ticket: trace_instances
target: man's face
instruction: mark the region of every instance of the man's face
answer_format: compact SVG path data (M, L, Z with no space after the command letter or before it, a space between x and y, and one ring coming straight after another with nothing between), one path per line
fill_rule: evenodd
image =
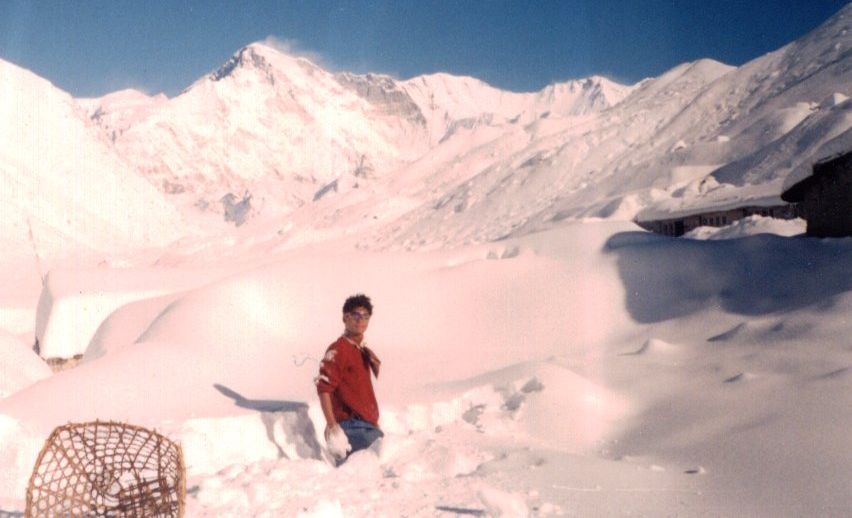
M370 317L371 315L367 309L360 306L343 315L343 321L348 332L352 334L364 334L368 326Z

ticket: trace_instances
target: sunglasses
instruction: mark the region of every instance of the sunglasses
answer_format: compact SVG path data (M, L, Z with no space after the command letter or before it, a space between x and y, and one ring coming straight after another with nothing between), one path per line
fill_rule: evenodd
M368 313L362 312L352 312L348 313L353 320L359 321L364 320L369 321L371 317L372 316Z

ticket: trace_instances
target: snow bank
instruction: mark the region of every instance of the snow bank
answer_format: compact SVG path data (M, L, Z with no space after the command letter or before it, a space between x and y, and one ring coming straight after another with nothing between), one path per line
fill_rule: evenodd
M38 304L36 315L36 335L39 345L40 355L45 358L68 358L83 354L101 323L116 309L130 302L150 298L200 285L210 280L211 272L202 270L185 271L156 269L138 269L122 270L99 268L92 269L76 268L72 270L54 269L47 275Z
M29 308L11 307L0 307L0 329L4 330L11 333L18 334L30 333L34 327L35 311Z
M41 379L47 378L53 373L45 362L35 354L32 348L11 334L0 330L0 399L5 397Z
M596 373L589 372L580 374L557 360L552 359L542 362L525 362L494 371L484 373L470 379L429 386L434 393L449 398L426 406L408 406L403 414L396 414L391 410L386 412L385 427L390 431L405 434L463 422L493 436L505 435L515 437L522 435L539 446L571 452L583 452L593 448L616 430L620 421L630 414L631 406L626 398L608 389Z
M280 411L251 411L235 417L189 419L171 432L180 439L189 472L193 474L214 473L234 464L247 464L261 460L292 459L322 459L322 453L312 421L308 415L308 404L290 407L282 406Z
M0 469L0 503L5 501L22 502L25 496L28 481L36 460L46 438L28 428L17 419L12 418L6 415L0 414L0 465L4 469Z

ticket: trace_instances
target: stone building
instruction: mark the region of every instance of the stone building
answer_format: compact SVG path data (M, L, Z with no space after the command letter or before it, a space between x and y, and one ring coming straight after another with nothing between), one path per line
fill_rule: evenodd
M652 232L675 237L680 236L696 228L703 226L720 227L728 225L740 219L755 215L780 219L791 219L799 217L797 206L793 204L779 204L763 206L755 205L750 205L721 209L706 209L692 213L679 214L665 219L644 219L638 218L634 220L637 225Z
M807 235L817 237L841 237L852 236L852 150L838 156L819 162L813 166L813 171L811 175L788 188L780 197L785 201L799 204L803 216L807 221Z

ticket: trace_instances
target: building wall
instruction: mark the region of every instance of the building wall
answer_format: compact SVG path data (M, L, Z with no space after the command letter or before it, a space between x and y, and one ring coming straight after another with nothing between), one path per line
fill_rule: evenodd
M786 204L768 207L748 206L722 211L712 211L675 218L649 221L636 221L638 225L647 230L660 234L676 237L702 226L720 227L728 225L740 219L754 215L758 215L780 219L792 219L800 216L800 210L796 204Z
M805 193L803 206L807 221L807 234L816 237L837 237L852 236L852 170L846 169L835 174L819 176Z

